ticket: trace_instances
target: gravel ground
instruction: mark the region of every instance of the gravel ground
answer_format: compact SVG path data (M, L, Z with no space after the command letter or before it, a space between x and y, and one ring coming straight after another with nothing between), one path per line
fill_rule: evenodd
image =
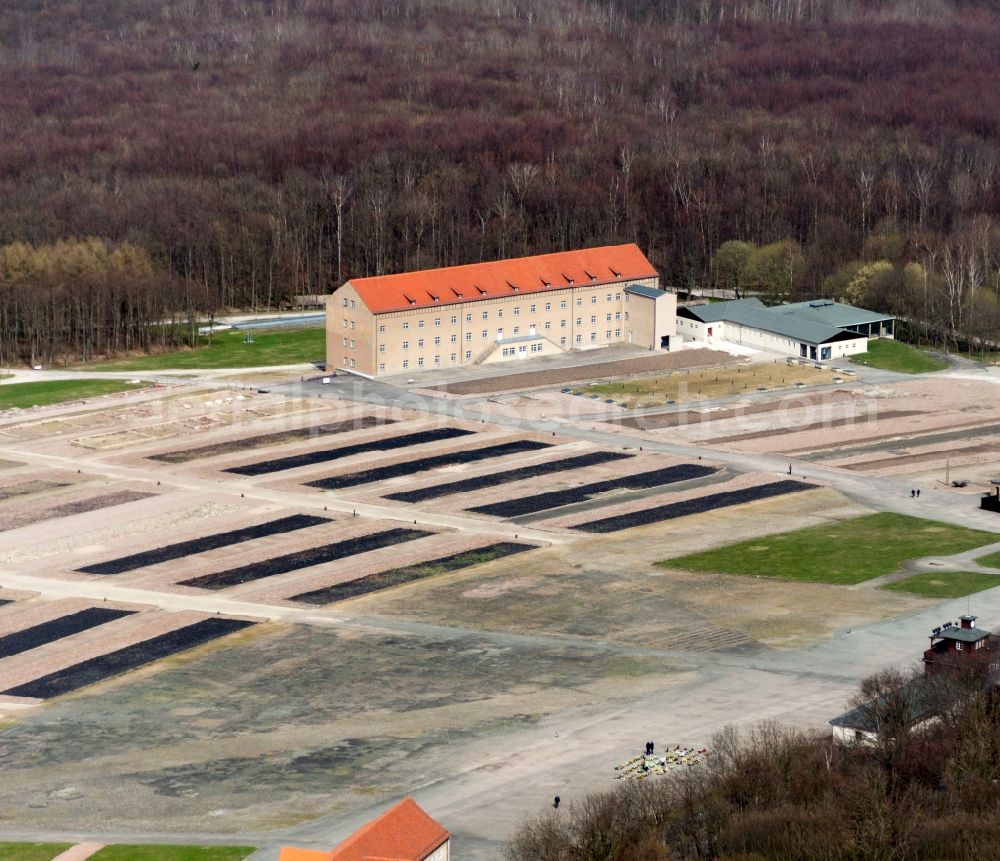
M495 377L467 380L434 387L432 389L458 395L489 394L508 391L517 391L581 381L591 382L602 379L610 379L660 371L731 364L737 361L729 354L707 349L695 349L603 363L533 372L516 373Z
M281 582L257 583L257 589L241 592L241 596L255 601L271 603L284 603L294 595L350 581L403 565L414 564L483 546L493 542L481 536L453 533L439 533L429 537L344 560L333 566L321 566L293 576L282 577Z
M84 598L69 598L49 601L23 601L3 607L0 611L0 637L95 606L100 606L108 609L140 611L149 607L112 601L96 604L93 600Z
M397 520L383 520L346 517L296 535L287 533L150 567L115 579L140 588L182 594L202 593L200 589L181 585L181 581L201 577L244 566L262 565L271 559L334 542L344 541L389 529L405 528L408 524ZM227 590L226 596L261 602L260 593L278 590L290 595L305 577L330 576L351 563L349 558L234 586ZM407 552L403 546L372 551L372 557L392 560Z
M430 431L445 427L478 432L482 427L474 422L450 422L444 423L435 417L424 417L418 420L394 423L386 429L377 427L328 438L321 437L303 442L264 451L248 451L237 457L215 459L209 464L188 464L185 468L202 473L206 466L220 470L220 477L237 478L242 477L232 470L251 468L256 464L282 458L340 449L377 442L389 436L394 437ZM363 452L344 458L345 463L360 461L366 463L370 458L397 453L404 458L407 453L405 449ZM314 463L304 463L294 468L297 476L308 469L326 468L330 470L341 466L338 458L328 461L318 461ZM438 441L438 444L460 445L461 440L473 441L471 436ZM424 444L429 448L436 443ZM291 468L280 472L291 472Z
M877 386L861 386L838 390L838 400L832 404L827 401L728 419L716 413L708 433L695 426L677 428L685 439L704 441L712 445L752 452L771 452L778 450L797 455L813 452L836 453L839 449L886 442L888 449L919 445L919 435L973 428L993 429L1000 420L1000 400L985 396L982 384L963 380L929 378Z
M836 391L831 393L815 394L794 394L772 401L746 401L735 404L728 404L710 411L703 409L688 409L631 416L625 415L608 420L611 424L642 430L654 430L681 426L700 425L774 412L823 407L857 400L857 396L847 391Z
M175 528L196 523L204 531L204 521L237 513L245 510L245 506L216 502L208 502L195 506L168 512L163 515L139 518L134 520L117 518L114 524L102 528L72 533L57 538L51 537L35 545L23 540L13 548L0 551L0 563L13 564L24 564L78 551L86 552L88 561L94 559L94 554L99 553L103 556L111 556L112 548L120 549L124 539L139 537L145 547L149 536L163 533L170 534ZM28 529L38 529L46 524L36 524ZM80 560L72 559L69 564L74 565ZM59 576L68 576L63 571Z
M524 439L547 443L554 447L500 457L476 463L454 465L331 491L335 496L353 499L376 498L390 490L416 487L426 482L436 483L446 476L471 474L475 471L491 472L502 466L508 467L547 456L557 445L567 443L566 438L553 438L549 435L530 433L515 433L485 425L473 438L463 437L422 445L418 447L382 452L372 452L344 459L297 469L293 477L264 481L262 486L278 490L319 493L319 489L309 486L309 482L379 468L412 463L415 459L501 444Z
M5 660L0 668L0 691L4 691L89 659L159 635L205 618L204 614L189 612L168 613L160 611L149 611L119 619L62 640L57 640L26 653Z
M761 473L746 473L725 482L678 492L671 493L669 487L665 487L663 494L634 499L615 505L610 505L597 511L586 511L542 521L546 527L564 529L592 521L645 510L659 506L715 494L762 485L775 481L778 477L773 474Z
M92 487L58 496L59 504L51 505L41 505L33 499L17 502L4 506L2 518L0 522L0 531L12 530L44 521L126 504L158 495L148 491L148 485L143 485L144 489L140 490L138 486L95 495Z

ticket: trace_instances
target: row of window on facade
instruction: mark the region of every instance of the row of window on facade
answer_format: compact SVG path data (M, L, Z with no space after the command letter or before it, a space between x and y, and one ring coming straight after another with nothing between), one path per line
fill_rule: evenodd
M424 339L417 339L417 349L422 349L426 346ZM411 342L405 339L401 344L403 350L408 350ZM387 344L379 344L379 353L387 353ZM590 332L590 342L597 342L597 332ZM614 329L614 338L621 338L621 328ZM441 346L441 337L434 337L434 346ZM575 343L582 343L582 335L578 333L575 337ZM611 339L613 330L607 330L604 338ZM472 340L473 333L469 332L464 338L467 342ZM489 338L488 330L483 330L481 334L483 339ZM457 336L453 334L450 338L450 343L457 343ZM502 339L503 330L497 330L497 340ZM562 346L566 345L566 337L564 336L559 339ZM514 328L514 336L518 335L518 327ZM355 344L352 339L349 345L353 348ZM345 346L349 343L344 339Z
M620 301L622 297L621 293L612 294L608 293L607 301ZM438 317L433 319L433 327L441 327L443 318ZM512 316L520 316L521 310L520 306L513 306L512 311ZM502 319L504 315L504 308L498 308L495 312L497 319ZM451 315L449 319L450 325L456 325L458 321L458 315ZM473 312L466 312L465 317L465 322L473 322ZM544 305L544 309L547 313L552 310L553 303L547 301ZM528 313L537 313L537 304L530 304ZM481 320L489 320L489 311L481 311ZM418 328L424 328L426 321L422 319L415 322ZM407 320L402 323L403 330L408 330L411 322ZM566 309L568 305L567 300L561 300L560 309ZM383 334L386 330L386 324L380 324L379 332ZM592 295L590 304L597 304L598 297ZM578 297L576 303L577 307L582 307L582 298ZM611 319L610 313L607 319ZM344 326L348 324L347 319ZM617 312L619 317L621 312Z
M401 364L402 369L406 370L410 368L410 359L404 359ZM416 364L417 367L425 367L425 362L424 357L418 357ZM449 361L453 364L457 363L457 353L451 353ZM434 365L439 366L441 363L441 355L434 356ZM386 368L386 363L379 363L379 372L385 372ZM466 360L471 359L472 355L472 351L466 351L465 356Z
M608 323L613 320L620 321L622 317L622 312L606 312L605 319ZM596 324L598 320L598 315L591 315L590 324ZM386 324L380 324L379 333L383 335L386 331ZM559 321L560 328L566 328L568 321L564 319ZM551 330L552 322L547 320L544 324L544 329ZM574 320L577 326L583 325L583 318L578 317ZM409 322L403 322L403 330L409 330ZM466 340L472 340L472 332L466 332ZM512 328L515 335L519 333L520 327L516 326ZM624 320L629 321L629 312L624 312ZM528 328L537 328L537 323L531 323ZM488 337L488 332L483 330L483 338ZM455 341L456 335L452 334L450 340ZM503 330L497 329L498 335L502 334ZM423 328L421 320L417 328ZM470 323L472 315L467 315ZM439 343L439 338L435 338L435 342Z

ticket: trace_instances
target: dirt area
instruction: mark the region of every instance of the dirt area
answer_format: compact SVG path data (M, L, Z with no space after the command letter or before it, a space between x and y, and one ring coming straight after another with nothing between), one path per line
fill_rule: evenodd
M838 452L845 448L961 429L994 427L1000 419L1000 399L987 396L980 383L940 378L912 380L880 385L846 384L830 394L794 396L773 401L774 408L750 407L741 410L724 404L718 410L706 404L705 420L663 423L689 440L749 452L779 451L801 455L824 451ZM635 423L644 429L655 429L655 418L635 416Z
M759 391L808 386L830 385L840 377L831 371L781 361L777 362L699 370L675 371L664 376L642 377L588 386L579 390L584 394L616 401L619 405L634 409L663 406L671 402L681 403L732 396L749 391Z
M707 349L692 349L616 361L532 372L512 373L485 378L466 380L435 387L431 389L461 396L523 390L586 381L610 379L660 371L731 364L738 361L729 354Z
M106 508L88 515L85 525L63 521L35 524L18 530L16 534L4 533L0 540L0 564L18 565L21 570L31 574L36 568L43 572L52 570L51 557L67 554L66 567L70 568L116 554L123 547L145 548L161 534L175 535L183 527L194 527L200 534L207 530L206 523L211 522L213 528L227 516L247 509L237 502L208 500L192 505L192 499L185 494L166 494L160 497L138 501L129 505L142 512L140 516L123 514Z
M829 635L843 625L874 617L885 617L917 605L920 599L856 592L818 584L803 584L672 571L654 567L655 561L749 538L856 517L870 512L826 488L789 498L780 498L635 529L623 534L586 538L570 546L555 546L478 567L474 572L456 572L379 596L365 596L349 602L352 612L442 623L449 621L496 630L594 637L637 646L674 649L737 648L756 644L789 647ZM825 608L821 617L811 611L816 605ZM700 636L708 629L713 633L706 641Z
M260 626L168 662L168 666L133 674L128 683L109 682L68 697L5 731L0 756L5 778L0 797L6 820L35 828L127 830L245 832L287 825L377 796L406 792L413 786L450 777L456 767L448 752L468 740L483 744L568 709L638 695L654 686L667 687L685 676L661 659L623 658L581 647L550 645L513 650L480 642L474 637L435 640L310 629Z
M689 410L672 410L668 412L650 413L632 417L617 417L607 420L619 426L645 430L720 422L731 419L742 419L756 414L810 408L828 409L835 404L853 401L852 395L844 390L818 394L796 394L783 397L777 400L757 401L743 401L735 403Z
M45 503L41 503L32 497L11 499L3 506L0 521L0 531L12 530L43 521L80 514L105 508L123 505L156 495L150 489L148 485L124 486L120 484L107 484L99 489L88 486L78 489L71 486L61 494L47 494Z

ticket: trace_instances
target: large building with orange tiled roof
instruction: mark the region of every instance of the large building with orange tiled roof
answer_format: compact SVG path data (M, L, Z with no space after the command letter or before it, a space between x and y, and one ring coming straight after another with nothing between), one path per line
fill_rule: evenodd
M281 850L278 861L450 861L450 832L434 820L410 797L406 797L403 801L359 829L331 850L311 850L286 847Z
M327 370L344 369L374 376L511 361L630 342L648 349L668 349L676 328L676 296L660 289L658 273L636 244L624 244L352 280L341 286L327 301Z

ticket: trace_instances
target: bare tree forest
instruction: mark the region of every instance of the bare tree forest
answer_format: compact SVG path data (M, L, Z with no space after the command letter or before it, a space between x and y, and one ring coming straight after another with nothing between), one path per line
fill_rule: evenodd
M784 248L798 264L781 295L806 296L848 287L862 267L888 262L894 275L862 280L872 302L902 304L911 318L930 311L946 328L995 339L1000 186L1000 15L993 0L266 0L112 0L83 4L60 0L5 3L0 34L0 245L54 249L97 237L110 252L126 246L146 254L156 278L133 283L125 314L188 317L200 308L276 308L294 294L327 292L349 277L604 243L637 241L674 287L703 287L715 279L714 257L726 241ZM40 348L30 330L78 289L71 279L54 288L51 271L0 279L1 349L29 361L37 348L50 353L154 348L156 339L124 336L110 313L87 335L67 327Z

